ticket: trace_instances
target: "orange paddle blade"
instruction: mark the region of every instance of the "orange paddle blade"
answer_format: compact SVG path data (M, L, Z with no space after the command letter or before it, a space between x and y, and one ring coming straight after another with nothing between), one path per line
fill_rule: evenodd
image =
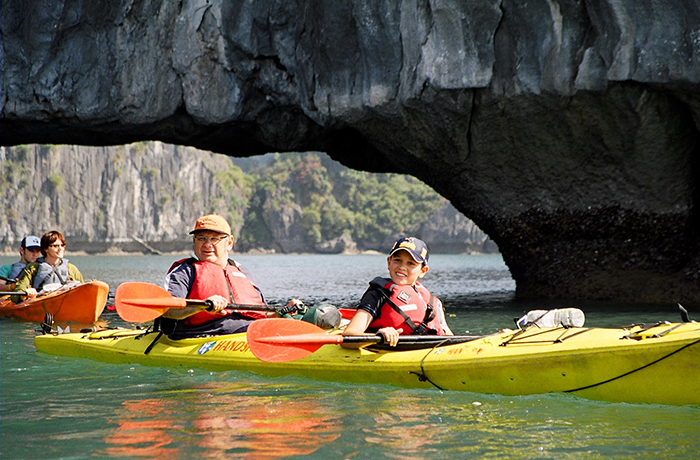
M185 306L185 300L176 298L159 286L150 283L138 282L129 282L120 284L115 293L115 305L117 312L122 319L128 322L148 322L160 316L170 308L180 308ZM172 300L179 301L177 304L173 304Z
M343 340L343 336L328 334L322 329L308 322L284 318L272 318L253 321L248 327L247 332L248 344L253 354L259 359L266 362L286 362L300 359L316 351L324 344L340 344Z
M122 298L120 303L133 306L151 309L174 308L183 308L187 306L187 299L172 297L166 298L151 298L147 299L137 298Z

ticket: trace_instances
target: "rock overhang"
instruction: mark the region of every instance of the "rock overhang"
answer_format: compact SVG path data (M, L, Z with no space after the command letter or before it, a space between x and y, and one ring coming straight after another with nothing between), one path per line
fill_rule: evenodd
M58 0L40 5L27 1L2 4L2 107L0 144L49 143L108 145L155 139L242 157L272 151L322 150L350 167L374 171L393 171L415 175L444 195L497 242L523 297L618 299L637 301L699 301L696 187L700 107L700 6L669 1L535 1L423 2L304 2L293 5L271 1L112 2L107 9Z

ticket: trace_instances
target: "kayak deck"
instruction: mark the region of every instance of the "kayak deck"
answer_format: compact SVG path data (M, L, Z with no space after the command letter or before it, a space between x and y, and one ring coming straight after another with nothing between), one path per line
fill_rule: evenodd
M197 367L217 371L235 370L249 371L271 376L294 375L330 381L388 384L409 388L427 388L513 395L539 394L553 392L567 392L588 398L616 402L676 404L700 404L700 326L696 323L665 323L646 327L640 325L625 329L591 328L529 328L523 331L500 333L457 344L407 351L392 351L369 346L358 349L346 349L336 345L327 345L302 359L290 362L274 363L260 361L251 353L245 334L173 341L156 333L139 330L108 330L99 332L36 336L35 343L37 350L56 355L86 358L104 362L176 367Z

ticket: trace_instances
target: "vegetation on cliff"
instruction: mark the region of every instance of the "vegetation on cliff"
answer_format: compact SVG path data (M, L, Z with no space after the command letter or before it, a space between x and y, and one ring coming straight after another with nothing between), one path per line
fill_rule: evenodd
M194 220L204 213L218 213L226 216L231 223L238 251L255 250L282 252L351 252L369 249L383 251L400 234L413 234L440 245L448 252L483 251L487 237L432 189L413 177L394 174L371 174L348 169L319 152L272 154L251 158L233 158L181 146L151 142L111 147L49 146L36 145L0 148L0 196L3 218L0 222L0 251L13 253L17 244L25 234L41 234L49 229L60 229L73 246L89 252L102 252L116 249L124 251L183 251L191 244L187 235Z
M381 247L385 240L397 234L415 233L423 222L444 203L444 199L423 183L412 177L393 174L372 174L355 171L333 165L328 158L317 153L275 154L269 164L249 173L247 183L252 185L252 193L240 239L240 243L246 246L267 245L272 242L273 233L268 230L268 214L287 207L297 208L304 239L311 245L344 237L349 238L365 248Z

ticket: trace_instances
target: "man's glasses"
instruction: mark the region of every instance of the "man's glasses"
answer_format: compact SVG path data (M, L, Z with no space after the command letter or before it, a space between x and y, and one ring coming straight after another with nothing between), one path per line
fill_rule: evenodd
M67 245L60 243L53 243L55 244L51 244L47 247L52 248L63 248Z
M227 236L207 236L199 235L194 237L195 241L201 244L205 244L205 243L209 242L215 245L228 238Z

